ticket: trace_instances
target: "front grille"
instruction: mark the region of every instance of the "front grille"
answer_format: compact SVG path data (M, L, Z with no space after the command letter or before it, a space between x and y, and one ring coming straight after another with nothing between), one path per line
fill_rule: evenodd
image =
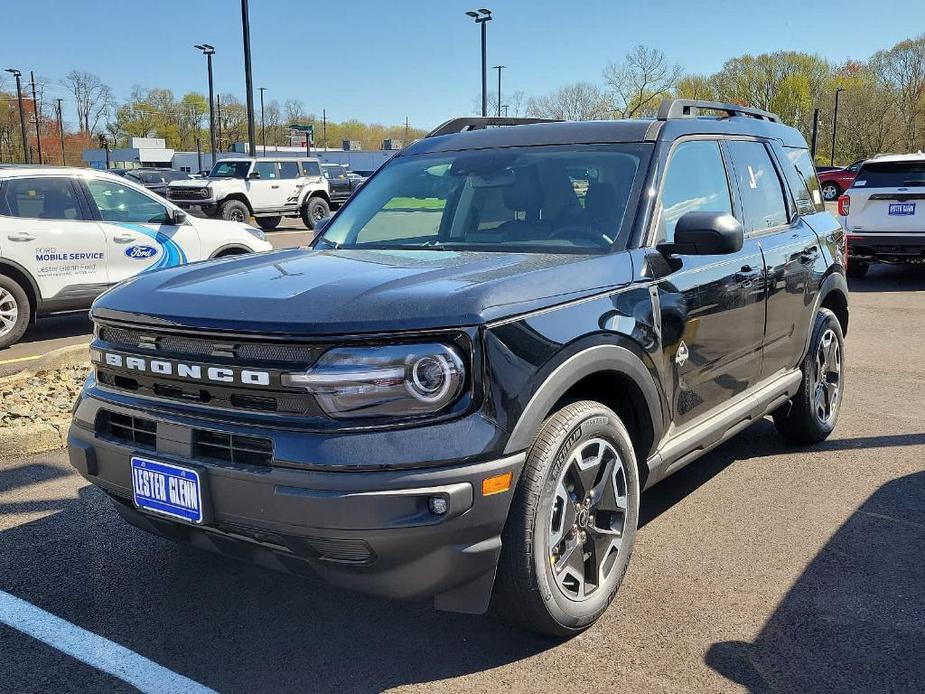
M192 435L192 460L208 460L255 465L273 465L273 443L271 439L264 437L224 433L205 429L193 428ZM132 416L100 409L96 422L96 432L106 438L131 445L136 448L145 448L153 451L157 451L157 420Z
M173 188L169 187L167 191L168 198L174 200L199 200L208 199L208 195L204 199L199 188L189 188L181 187Z

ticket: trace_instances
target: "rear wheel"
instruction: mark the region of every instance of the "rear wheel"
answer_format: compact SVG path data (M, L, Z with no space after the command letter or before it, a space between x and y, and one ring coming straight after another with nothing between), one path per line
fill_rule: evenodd
M786 439L799 444L813 444L825 440L835 427L840 409L844 390L844 342L841 327L834 313L826 309L820 309L815 321L810 347L801 367L802 379L799 391L789 403L775 412L772 417L778 430Z
M310 198L301 208L301 217L304 225L310 230L314 230L316 223L326 217L330 216L330 207L328 203L324 198L315 196Z
M219 208L219 215L224 221L246 222L250 215L249 207L239 200L229 200L222 203Z
M261 229L269 231L275 229L281 222L282 216L272 216L270 217L257 217L256 222Z
M822 185L821 192L823 199L827 201L832 201L837 199L841 193L841 191L838 185L831 182L827 182Z
M853 261L849 261L846 271L846 275L850 278L863 278L867 273L870 267L869 263Z
M632 442L617 414L596 401L580 401L563 407L547 419L532 446L514 498L505 529L492 610L502 618L533 631L559 638L574 635L592 625L610 605L627 569L638 523L639 485Z
M13 279L4 275L0 275L0 349L5 348L17 342L25 332L29 324L31 317L32 308L25 290Z

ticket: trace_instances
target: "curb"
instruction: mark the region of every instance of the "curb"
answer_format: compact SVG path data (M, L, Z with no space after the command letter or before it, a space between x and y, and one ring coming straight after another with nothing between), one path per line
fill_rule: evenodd
M70 417L61 417L40 422L36 422L25 425L0 429L0 458L8 458L47 452L64 448L67 441L67 436L71 421Z
M29 363L20 370L4 376L0 378L0 384L4 384L32 376L40 372L81 365L89 361L89 343L66 346L49 352L43 355L37 360Z

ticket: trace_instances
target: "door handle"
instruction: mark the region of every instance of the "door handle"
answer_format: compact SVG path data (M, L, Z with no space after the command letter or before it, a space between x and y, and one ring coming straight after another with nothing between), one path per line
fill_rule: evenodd
M113 239L114 243L123 244L130 243L136 240L136 237L128 235L121 235L119 236L114 236Z
M26 232L20 232L16 234L11 234L7 236L8 240L15 242L26 242L35 240L35 236Z
M271 188L273 189L277 189L281 186L277 185L272 185Z

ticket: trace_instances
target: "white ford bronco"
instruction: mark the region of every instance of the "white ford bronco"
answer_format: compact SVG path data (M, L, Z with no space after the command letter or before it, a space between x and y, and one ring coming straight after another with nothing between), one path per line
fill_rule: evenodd
M332 203L329 184L322 172L319 160L312 158L225 158L215 163L207 178L171 182L166 194L170 201L184 209L207 216L226 220L244 222L252 215L263 230L270 230L276 228L283 217L301 217L307 228L313 229L316 222L328 216L336 204Z

